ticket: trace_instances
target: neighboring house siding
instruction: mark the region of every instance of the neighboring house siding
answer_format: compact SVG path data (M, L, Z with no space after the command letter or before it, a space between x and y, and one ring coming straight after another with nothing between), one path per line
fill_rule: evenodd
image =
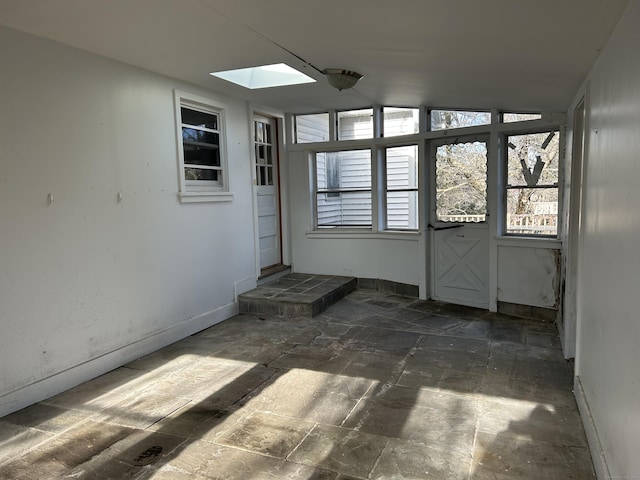
M368 150L344 151L339 153L338 168L339 185L326 185L330 180L327 176L327 171L337 167L326 157L332 153L318 153L316 158L317 164L316 172L318 189L335 188L347 190L364 188L368 191L327 194L319 194L317 200L318 225L370 225L372 214L371 183L371 154ZM415 206L411 192L391 192L387 198L387 228L417 228ZM388 189L407 188L416 181L415 162L410 149L399 151L397 150L387 158ZM370 115L357 114L352 117L341 117L338 135L341 140L372 138L372 119ZM300 142L322 141L327 132L328 125L312 116L305 116L297 120L297 137ZM397 135L406 133L408 126L413 120L410 114L401 112L385 119L385 128L389 135Z
M323 142L329 140L329 127L328 123L318 116L310 115L296 117L296 142L301 143Z

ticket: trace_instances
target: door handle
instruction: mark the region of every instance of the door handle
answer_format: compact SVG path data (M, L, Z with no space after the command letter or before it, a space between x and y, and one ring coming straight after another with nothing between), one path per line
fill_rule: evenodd
M464 227L464 224L449 225L447 226L436 227L430 224L428 224L428 228L429 228L435 231L446 230L451 229L460 228Z

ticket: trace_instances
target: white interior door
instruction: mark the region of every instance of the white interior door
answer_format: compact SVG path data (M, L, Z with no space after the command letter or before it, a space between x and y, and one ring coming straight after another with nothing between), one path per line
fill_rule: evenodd
M487 308L489 304L489 229L487 221L487 181L488 137L453 138L431 144L432 186L431 232L432 258L432 298L452 303Z
M263 269L281 263L280 220L278 173L277 129L275 119L264 117L254 116L254 135L256 175L256 185L258 225L258 235L260 262L260 268Z

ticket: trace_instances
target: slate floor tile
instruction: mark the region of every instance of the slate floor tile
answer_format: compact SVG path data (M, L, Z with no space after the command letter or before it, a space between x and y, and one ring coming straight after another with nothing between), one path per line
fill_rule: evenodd
M269 364L269 368L288 368L286 369L299 368L320 371L328 373L340 373L353 359L357 353L338 348L328 348L312 347L304 345L299 345L286 352L281 356Z
M290 461L312 466L316 466L343 474L356 476L360 478L367 478L386 443L386 438L342 428L323 425L317 425L305 438L300 445L289 457Z
M343 427L372 434L414 441L449 448L463 454L469 454L473 443L478 413L478 404L474 397L453 393L392 386L388 388L382 388L368 397L366 402L361 402L343 423Z
M345 299L333 305L324 311L324 315L333 318L333 319L349 323L355 321L357 321L363 317L377 314L386 310L382 307L353 301L351 300Z
M394 479L419 480L426 479L439 480L466 479L469 472L472 458L470 454L463 454L443 448L439 448L419 443L399 439L391 438L386 445L369 477L373 480L385 480Z
M291 480L333 480L337 477L336 473L249 452L242 450L200 441L196 441L188 445L177 454L171 457L154 471L152 479L157 480L240 480L246 479L257 480L286 479Z
M50 440L41 446L31 450L22 457L0 467L0 478L22 480L38 478L40 479L67 478L125 478L111 475L107 472L107 459L126 451L128 445L135 445L135 441L123 444L129 437L136 434L136 430L124 426L105 424L89 421ZM127 457L131 462L149 446L135 453L131 452ZM170 439L172 449L181 442ZM71 476L75 471L76 477ZM143 435L136 438L142 439Z
M391 353L383 353L357 352L349 363L339 374L350 377L357 377L374 380L379 383L395 383L401 375L405 365L405 356L401 355L395 355Z
M545 443L536 442L526 438L507 437L479 432L475 449L472 468L471 480L595 480L591 459L588 449L584 447L566 447Z
M475 394L479 392L482 384L483 376L453 369L439 368L430 367L427 369L417 368L414 370L409 364L397 382L398 385L413 388L423 388L454 392L464 394Z
M246 402L246 407L251 410L269 413L332 425L340 425L362 396L373 383L370 379L355 378L299 369L295 369L284 373L272 383Z
M145 373L127 368L121 367L77 386L45 400L42 403L68 409L85 410L96 412L101 410L106 407L122 400L131 394L134 385L138 385L137 379L146 375Z
M284 459L302 440L314 426L314 422L309 422L299 419L254 412L244 417L217 439L216 443L223 445L240 448L265 455Z
M234 412L237 410L225 409L222 410L193 402L189 402L183 406L148 427L147 430L151 431L155 431L184 438L206 438L213 441L217 435L221 434L233 425L242 415Z
M147 428L178 409L189 402L189 400L156 393L148 393L140 395L132 396L103 410L103 411L92 418L97 422L111 423L136 428Z
M54 435L51 433L0 421L0 464L10 460L15 456L18 456L38 445L46 441Z
M559 445L587 447L586 440L580 416L576 409L520 400L513 400L490 398L484 397L481 402L478 429L483 432L495 434L500 433L503 437L511 436L519 438L527 438L535 442L542 442Z
M3 418L3 423L9 423L15 425L32 428L38 430L51 433L59 433L76 425L93 416L93 413L85 411L66 409L50 405L40 403L31 406L9 415Z
M535 383L541 383L571 389L572 385L571 373L567 364L559 350L496 342L492 344L490 357L487 370L487 375L506 377L516 380Z

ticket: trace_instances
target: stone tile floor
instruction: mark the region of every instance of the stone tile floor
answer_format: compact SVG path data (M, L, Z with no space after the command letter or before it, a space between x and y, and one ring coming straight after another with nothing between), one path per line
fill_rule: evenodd
M492 314L481 310L422 301L374 291L357 290L317 317L302 319L242 314L29 408L0 419L0 479L8 479L274 479L545 479L594 479L591 460L572 392L571 373L561 354L555 326Z

